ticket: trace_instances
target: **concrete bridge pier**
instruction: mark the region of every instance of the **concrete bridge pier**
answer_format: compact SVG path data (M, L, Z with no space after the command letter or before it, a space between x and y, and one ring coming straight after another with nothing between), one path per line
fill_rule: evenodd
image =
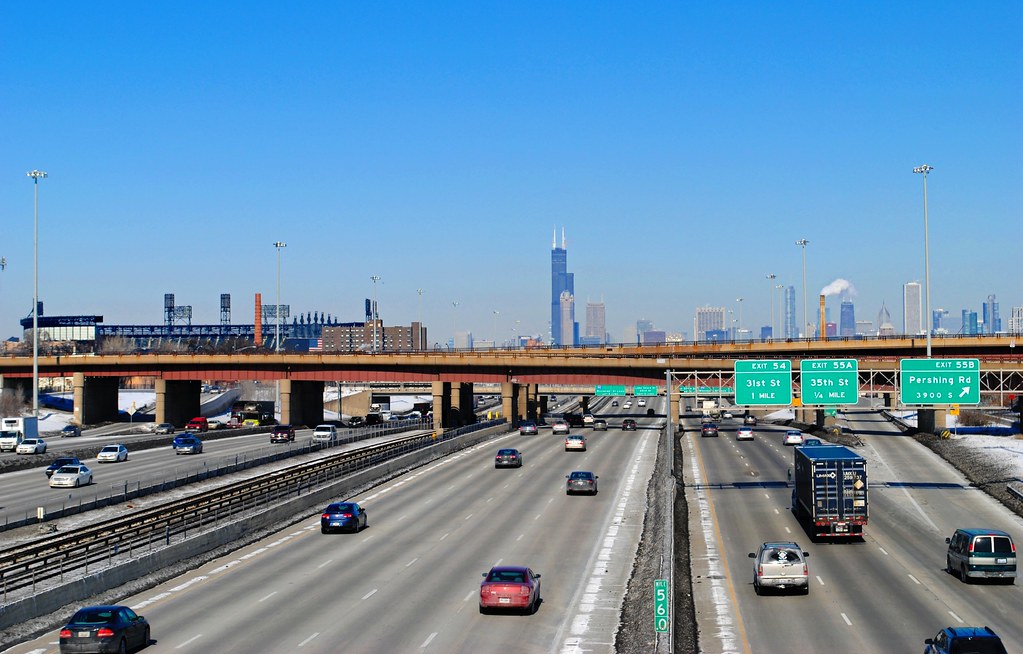
M526 419L538 422L540 405L539 386L538 384L530 384L527 388L527 405L525 415L524 413Z
M431 382L433 401L432 408L433 416L434 430L438 432L443 432L448 425L448 420L451 409L451 382Z
M541 395L539 398L539 403L538 414L537 418L539 421L539 417L547 413L549 408L549 396L545 395Z
M156 405L155 410L155 423L169 423L180 428L193 418L201 415L200 401L201 383L195 380L169 380L157 378L155 382ZM73 380L75 391L75 403L76 419L79 405L77 375Z
M944 408L937 408L933 409L918 409L917 414L917 422L919 431L927 433L932 433L937 434L947 428L947 420L948 410Z
M517 427L521 419L521 410L519 404L519 398L521 390L520 385L508 382L501 383L502 407L503 416L508 420L510 426Z
M279 381L281 423L303 426L314 427L324 421L324 406L323 402L324 382L320 381L296 381L284 379Z
M74 399L74 419L79 425L94 424L107 421L117 421L119 417L118 404L119 377L87 377L82 373L74 373L72 379Z
M581 412L584 414L589 412L589 403L590 397L585 395L580 397L580 402Z
M456 387L452 386L452 411L453 417L457 420L457 424L452 426L461 426L476 423L475 404L475 400L472 382L461 382L457 384L457 393Z

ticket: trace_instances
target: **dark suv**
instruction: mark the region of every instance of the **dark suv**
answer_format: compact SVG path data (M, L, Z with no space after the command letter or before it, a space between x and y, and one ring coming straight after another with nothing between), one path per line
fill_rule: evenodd
M81 461L76 457L61 457L54 460L55 461L46 468L45 473L48 478L52 476L55 471L66 465L81 465Z
M988 626L983 627L948 627L942 630L933 638L929 638L924 641L926 645L925 654L948 654L962 652L967 652L979 654L1007 654L1006 650L999 637Z

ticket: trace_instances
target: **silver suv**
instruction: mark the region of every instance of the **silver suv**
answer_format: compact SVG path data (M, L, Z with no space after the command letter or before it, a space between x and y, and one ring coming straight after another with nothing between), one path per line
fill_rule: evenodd
M793 588L804 594L809 594L809 573L805 558L809 556L796 542L763 542L757 551L748 555L754 560L753 573L753 587L758 596L766 589L788 590Z
M314 429L312 439L314 442L321 443L334 443L337 439L337 429L332 425L325 425L319 425Z

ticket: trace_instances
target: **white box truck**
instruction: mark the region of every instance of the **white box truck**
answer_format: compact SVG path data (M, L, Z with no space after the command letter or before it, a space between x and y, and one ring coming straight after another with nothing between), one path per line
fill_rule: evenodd
M4 418L0 419L0 451L6 452L7 451L13 452L22 441L29 438L39 438L37 417L31 416L19 417Z

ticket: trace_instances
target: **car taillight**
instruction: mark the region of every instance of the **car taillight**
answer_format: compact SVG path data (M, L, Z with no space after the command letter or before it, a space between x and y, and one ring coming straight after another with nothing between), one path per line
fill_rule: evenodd
M762 577L763 575L763 569L762 565L758 565L757 570L757 574Z
M339 515L342 518L351 518L353 514L349 513L344 513Z
M524 585L523 585L521 586L520 587L519 594L522 595L529 595L531 591L531 590L528 586Z
M71 630L64 628L66 629L62 629L59 633L59 637L63 639L68 639L72 637L72 633Z
M974 551L974 542L971 540L969 544L969 546L968 550L971 555Z
M102 627L96 633L97 637L102 638L110 638L114 636L114 631L107 627Z
M1013 553L1014 555L1016 552L1016 548L1014 542L1010 542L1012 554Z
M804 576L808 576L808 568L806 564L804 562L803 569L803 574Z
M330 514L328 513L325 513L321 514L321 519L324 519L329 520L330 518Z

